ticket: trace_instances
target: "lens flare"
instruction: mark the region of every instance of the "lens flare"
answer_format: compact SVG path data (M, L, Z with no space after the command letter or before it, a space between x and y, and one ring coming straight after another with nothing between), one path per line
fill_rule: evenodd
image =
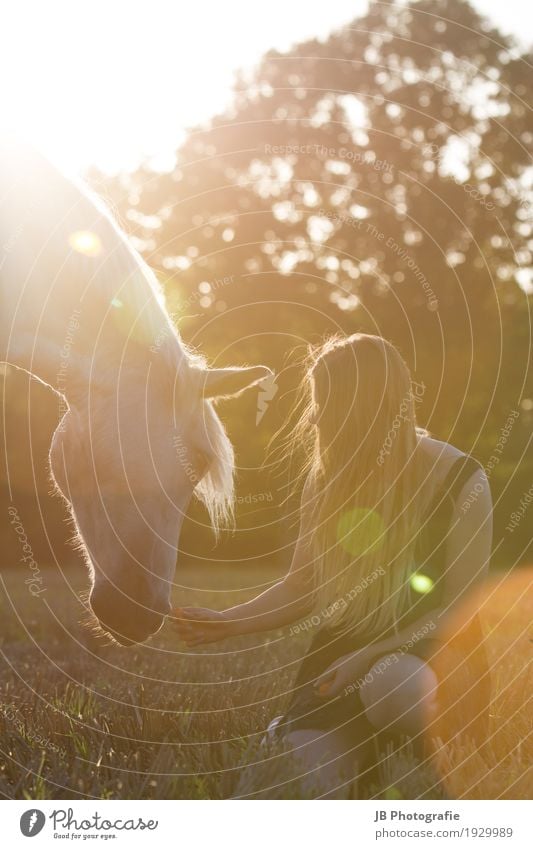
M430 577L421 573L413 573L410 578L410 587L417 593L424 594L429 592L434 588L434 582Z
M80 230L72 233L69 237L69 243L72 249L85 256L94 257L98 256L101 252L102 248L100 238L94 232L87 230Z
M529 661L531 653L531 623L533 619L533 567L520 567L508 574L504 572L490 577L464 600L449 617L439 635L442 647L436 649L429 661L439 680L438 713L427 729L425 735L428 745L436 754L434 763L447 798L509 798L509 765L519 752L513 773L512 798L528 798L530 783L528 764L531 759L531 675Z
M367 508L354 508L343 513L337 524L337 539L340 545L352 556L359 556L376 550L383 545L385 530L385 524L380 514L374 510Z

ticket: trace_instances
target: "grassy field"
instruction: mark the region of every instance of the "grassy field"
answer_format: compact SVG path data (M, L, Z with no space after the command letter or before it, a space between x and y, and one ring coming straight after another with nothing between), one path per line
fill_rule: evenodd
M286 758L281 750L261 750L258 744L265 727L283 708L308 637L277 632L246 640L237 639L189 654L168 625L148 645L128 650L102 644L81 624L84 609L76 596L87 584L81 566L62 575L51 569L43 570L44 593L37 599L29 594L21 569L14 567L3 571L1 605L0 737L1 749L0 793L3 797L36 799L61 798L226 798L248 792L241 779L244 765L257 762L253 779L271 797L300 798L304 795L298 781L287 782ZM439 750L430 763L417 763L409 749L383 751L378 770L364 779L358 791L360 796L382 798L529 798L531 790L531 713L526 702L533 689L526 667L532 651L533 601L524 592L532 570L523 570L490 595L482 613L492 665L494 696L491 712L490 764L482 760L467 740ZM218 569L195 574L191 569L180 569L181 589L176 589L176 603L223 607L245 598L276 577L271 570Z

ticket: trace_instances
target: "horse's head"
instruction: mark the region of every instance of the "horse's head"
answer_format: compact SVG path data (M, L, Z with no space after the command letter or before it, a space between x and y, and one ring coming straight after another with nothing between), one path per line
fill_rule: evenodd
M230 512L233 490L233 451L210 399L235 395L269 375L265 368L203 370L187 367L185 379L161 380L153 373L128 375L111 389L100 388L77 400L69 399L69 408L54 436L50 457L53 478L71 507L81 545L87 556L91 578L90 605L102 628L123 646L143 641L159 630L170 607L170 596L176 561L178 540L183 520L193 491L205 502L214 524Z
M37 151L0 135L2 232L9 249L0 252L1 279L0 316L4 336L0 356L40 378L64 396L69 407L53 439L50 456L53 479L69 503L81 546L86 554L92 582L89 603L102 628L124 644L142 641L158 630L169 607L179 533L193 491L205 502L214 524L232 509L233 451L210 399L234 395L270 374L266 368L208 370L201 359L186 350L164 306L164 298L156 276L133 247L102 200L78 182L70 182Z

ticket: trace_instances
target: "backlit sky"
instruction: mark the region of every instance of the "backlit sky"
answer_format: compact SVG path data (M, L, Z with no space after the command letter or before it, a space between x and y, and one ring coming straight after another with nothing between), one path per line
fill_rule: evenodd
M65 171L76 172L93 162L110 171L134 166L144 154L155 156L162 167L181 139L184 129L223 109L229 99L235 68L253 66L268 48L288 49L292 43L311 37L322 37L366 10L368 0L266 0L187 0L6 0L0 18L0 70L2 81L1 123L16 127L19 132L46 152ZM529 41L533 16L530 4L522 0L477 0L476 5L503 29Z

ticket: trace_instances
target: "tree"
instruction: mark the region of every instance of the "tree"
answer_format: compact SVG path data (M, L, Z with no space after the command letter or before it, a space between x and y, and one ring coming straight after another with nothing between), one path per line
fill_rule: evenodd
M406 6L372 4L367 14L323 41L305 42L287 53L269 52L251 76L240 75L231 109L191 132L177 152L173 173L155 174L147 165L107 186L151 263L157 267L186 338L219 359L265 360L280 370L294 343L312 341L333 330L366 329L381 333L398 344L427 388L421 415L433 432L488 461L511 409L521 413L505 448L506 462L492 478L496 496L516 473L506 505L515 501L533 466L521 456L529 435L530 347L531 184L528 172L533 127L527 97L528 56L481 18L470 5L454 0L433 0ZM256 450L228 409L236 444L249 445L248 462ZM288 409L281 403L265 419L265 429L279 423ZM294 387L297 368L281 376L284 391Z
M286 53L268 52L252 74L238 77L233 105L204 126L193 129L176 153L176 167L169 173L157 173L146 162L136 172L109 179L95 172L90 176L99 190L104 191L164 285L168 303L187 342L202 349L218 364L265 361L280 372L278 393L256 431L254 397L222 410L243 467L240 493L281 492L286 482L256 468L268 439L288 413L300 372L288 353L335 331L366 330L383 334L399 346L426 389L419 418L439 437L448 439L487 463L511 409L520 412L491 481L496 500L507 486L498 529L505 528L507 513L519 500L533 465L523 454L531 432L531 204L530 147L533 129L527 98L530 57L485 21L467 2L430 0L410 5L371 4L368 13L323 41L306 41ZM284 539L284 514L268 505L268 530L258 531L255 519L240 515L241 533L228 544L230 552L255 552ZM505 559L525 556L526 523L497 552Z

